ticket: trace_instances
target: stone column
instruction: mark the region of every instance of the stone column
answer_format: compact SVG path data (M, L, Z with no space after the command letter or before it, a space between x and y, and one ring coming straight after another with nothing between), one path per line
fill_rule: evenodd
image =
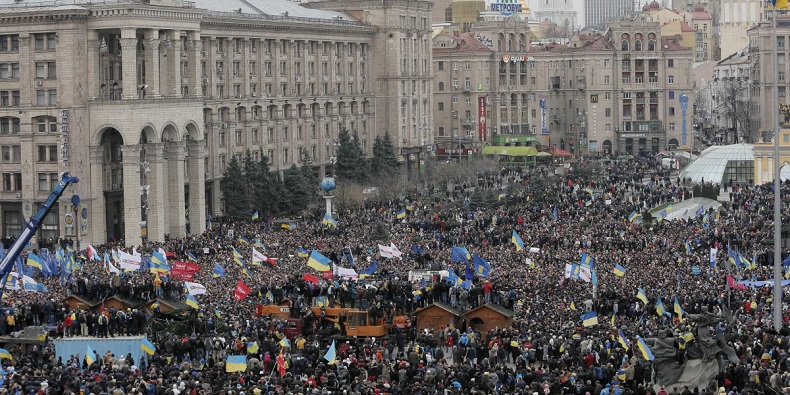
M88 61L87 86L87 94L88 98L93 97L101 97L101 92L102 76L100 60L100 56L101 40L97 30L87 30L87 57Z
M142 245L140 221L141 223L141 201L140 178L140 159L141 145L122 145L123 165L123 180L124 208L123 212L124 232L124 238L126 247L137 246Z
M167 175L168 191L168 203L165 207L167 221L166 226L169 226L169 233L171 237L183 237L186 229L184 189L185 174L186 145L184 141L167 141L166 145L168 169Z
M149 241L160 242L164 241L164 236L167 231L165 217L166 213L165 209L165 200L167 196L166 190L168 185L166 164L163 159L163 143L144 144L145 154L145 159L149 166L149 170L145 179L148 186L147 205L147 228Z
M160 44L159 35L159 31L155 29L146 31L144 44L145 50L145 67L146 71L145 76L145 82L148 86L145 94L152 97L160 97L160 79L159 50Z
M206 221L205 180L204 176L205 170L204 164L205 150L204 141L200 140L187 140L188 162L187 166L188 170L189 190L189 214L190 230L192 234L200 234L206 230Z
M171 45L171 47L168 51L168 57L166 61L171 64L166 69L168 74L165 77L169 82L167 86L169 90L166 94L173 97L182 97L181 86L181 48L180 31L175 30L167 32L167 38Z
M195 97L202 97L202 83L201 66L200 68L202 57L202 43L199 31L188 31L187 48L188 78L188 83L189 89L188 96Z
M136 36L136 29L122 29L120 41L122 53L122 99L137 99L137 46L138 40Z
M105 147L100 145L98 146L90 146L90 163L89 167L90 177L90 198L87 202L89 206L89 236L90 240L85 241L95 244L102 244L107 240L106 221L106 203L104 194L105 184L104 161ZM79 231L80 222L78 218L75 218L75 231Z

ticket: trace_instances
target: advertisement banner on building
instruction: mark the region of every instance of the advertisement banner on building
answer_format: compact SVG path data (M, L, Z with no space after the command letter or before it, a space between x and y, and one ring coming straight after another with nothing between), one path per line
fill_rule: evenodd
M686 94L681 94L679 98L682 114L682 128L681 126L682 134L682 140L681 145L687 145L687 114L689 98Z
M478 121L479 133L478 140L482 143L487 141L487 128L486 105L486 96L478 96Z
M547 126L546 112L547 108L547 104L546 99L540 99L541 115L541 133L545 135L545 134L549 134L549 130Z

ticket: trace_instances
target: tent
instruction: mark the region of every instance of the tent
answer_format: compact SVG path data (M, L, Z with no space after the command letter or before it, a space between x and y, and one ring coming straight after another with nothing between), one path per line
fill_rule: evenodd
M535 164L535 158L540 154L535 147L515 146L489 146L491 145L483 147L482 155L493 156L498 157L500 162L510 165L515 165L526 166Z

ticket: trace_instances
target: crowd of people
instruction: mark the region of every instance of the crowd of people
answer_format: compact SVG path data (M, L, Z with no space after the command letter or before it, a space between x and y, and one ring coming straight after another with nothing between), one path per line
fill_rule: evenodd
M49 340L34 346L8 344L0 393L83 394L473 394L659 394L759 394L785 391L790 385L789 332L771 325L771 288L729 289L725 276L756 280L772 278L772 186L734 185L724 207L677 221L634 220L631 214L679 201L690 195L691 184L672 176L652 157L606 163L587 162L565 175L553 176L553 168L503 169L497 174L480 175L445 196L423 197L337 213L335 228L322 223L323 214L302 218L292 230L274 226L270 221L214 221L206 232L135 247L116 243L93 246L100 256L117 249L146 256L161 248L183 262L193 260L200 266L192 281L206 286L206 293L195 296L199 308L187 308L178 330L163 326L159 309L142 307L153 299L185 302L188 293L181 279L148 272L110 273L106 262L85 259L80 269L67 278L34 276L49 292L5 291L0 333L9 334L40 324L49 330ZM656 365L637 347L638 339L675 338L679 367L690 359L681 352L696 336L710 325L737 354L738 365L721 358L717 375L710 382L694 386L656 386ZM365 310L390 324L396 316L410 317L411 327L393 328L382 338L339 337L336 324L313 313L314 325L284 342L286 321L266 315L256 316L256 305L290 303L295 316L306 318L319 301ZM462 312L489 302L513 311L514 324L482 333L466 322L416 330L415 310L438 302ZM96 355L56 358L52 339L65 336L110 337L145 334L157 351L141 360L95 348ZM467 263L450 260L452 246L461 246L489 262L491 269L486 278L474 271L471 283L448 282L446 278L409 279L408 271L427 268L450 270L465 279ZM327 278L308 266L304 251L320 251L338 266L362 271L375 263L378 269L367 278ZM71 309L64 299L72 294L99 304L114 294L141 306L137 309ZM594 259L594 282L566 276L565 264L577 264L584 252ZM510 193L499 205L480 207L470 202L473 189ZM752 258L754 265L747 269L728 262L728 247ZM246 355L246 370L227 372L227 356ZM401 258L382 258L378 245L395 245L402 253ZM253 247L277 261L254 265L250 255ZM239 279L252 289L244 300L233 297ZM706 313L722 319L715 324L698 324L692 316ZM597 312L598 325L584 325L581 314ZM658 301L664 300L669 314L656 314ZM524 248L514 246L513 231L523 240ZM719 251L714 265L710 263L711 247ZM673 311L673 299L682 309L684 318ZM234 258L233 250L243 254L244 266ZM327 360L334 343L337 359ZM47 247L55 255L60 242ZM615 274L616 264L628 271ZM647 302L637 295L640 288Z

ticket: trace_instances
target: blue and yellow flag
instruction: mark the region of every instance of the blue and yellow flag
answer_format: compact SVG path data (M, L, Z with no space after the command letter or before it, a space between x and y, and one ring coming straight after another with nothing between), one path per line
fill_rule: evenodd
M307 265L308 266L318 271L322 272L329 271L331 268L330 264L331 260L323 255L319 251L313 250L310 255Z
M468 263L471 257L466 247L453 246L451 250L451 262L459 262Z
M29 266L33 267L41 271L43 268L44 262L39 256L32 252L30 252L27 258L26 265Z
M664 305L661 300L660 296L657 300L656 305L656 313L660 316L662 316L668 313Z
M335 363L337 359L337 354L336 349L335 340L333 340L331 345L324 357L325 360L329 362L327 363L330 365L336 364Z
M247 370L247 363L246 356L227 356L225 368L225 372L235 372L239 371L243 372Z
M310 250L299 247L298 249L297 247L297 256L301 258L304 258L309 257L310 253Z
M463 281L456 273L452 268L448 268L448 274L447 281L451 284L455 286L459 286L461 285Z
M592 270L594 267L594 260L591 255L590 256L587 252L583 252L580 259L580 266L583 267L588 268Z
M187 251L186 254L189 260L193 261L194 262L198 262L198 260L196 256L192 253L189 251Z
M476 274L482 277L487 278L491 270L490 264L484 259L480 257L476 254L473 254L473 261L475 268Z
M643 304L647 305L648 303L648 299L643 289L642 288L638 288L638 292L636 296L637 298L638 299L643 302Z
M95 357L94 351L89 345L85 346L87 347L85 355L85 361L86 361L88 365L92 365L96 360L96 355ZM5 358L3 352L3 350L7 354L8 352L4 350L1 349L0 350L0 358Z
M6 359L13 360L13 357L8 350L1 348L0 349L0 359ZM90 347L87 348L90 350ZM89 362L89 364L91 363L93 362Z
M647 345L642 338L638 336L637 339L637 346L640 352L640 353L645 360L651 361L655 359L654 355L653 354Z
M225 271L220 265L215 263L213 270L213 277L216 278L223 278L225 275Z
M257 353L259 349L259 344L258 346L257 342L249 342L247 345L247 353L250 354L255 354Z
M241 266L244 266L245 261L244 260L242 255L237 251L235 247L232 247L232 250L234 262L235 262Z
M766 5L769 10L773 9L778 10L785 10L790 9L790 5L788 4L788 0L767 0Z
M253 213L251 219L254 221L259 219L259 212L257 211Z
M674 299L674 312L678 315L680 320L683 321L683 316L685 312L682 307L677 298L676 296Z
M153 355L156 351L156 347L147 339L143 337L141 344L141 348L143 351L149 355Z
M166 265L167 263L166 257L162 255L159 251L154 250L151 254L151 262L157 264L162 265Z
M511 241L516 247L517 251L521 251L524 247L524 242L515 230L512 231Z
M598 317L596 312L592 311L582 315L581 318L584 327L589 327L593 326L598 325Z
M258 239L256 239L254 243L255 246L262 249L265 248L264 244Z
M244 244L249 244L249 239L242 235L240 235L238 241Z
M397 212L396 217L399 219L405 218L406 214L406 209L404 208Z
M618 341L625 350L628 351L630 347L630 343L623 333L622 329L621 328L618 332Z
M186 305L195 309L199 309L200 308L198 303L194 296L188 293L187 292L185 303Z
M338 225L337 221L335 219L334 220L330 214L325 214L322 220L322 223L328 227L337 227Z
M622 266L618 264L616 264L614 268L614 274L620 277L623 277L625 274L627 270L627 269Z
M638 211L634 210L629 214L628 219L629 222L633 222L635 219L640 217L641 215L636 212Z
M290 348L290 344L289 340L285 337L283 337L279 342L280 345L285 348Z

